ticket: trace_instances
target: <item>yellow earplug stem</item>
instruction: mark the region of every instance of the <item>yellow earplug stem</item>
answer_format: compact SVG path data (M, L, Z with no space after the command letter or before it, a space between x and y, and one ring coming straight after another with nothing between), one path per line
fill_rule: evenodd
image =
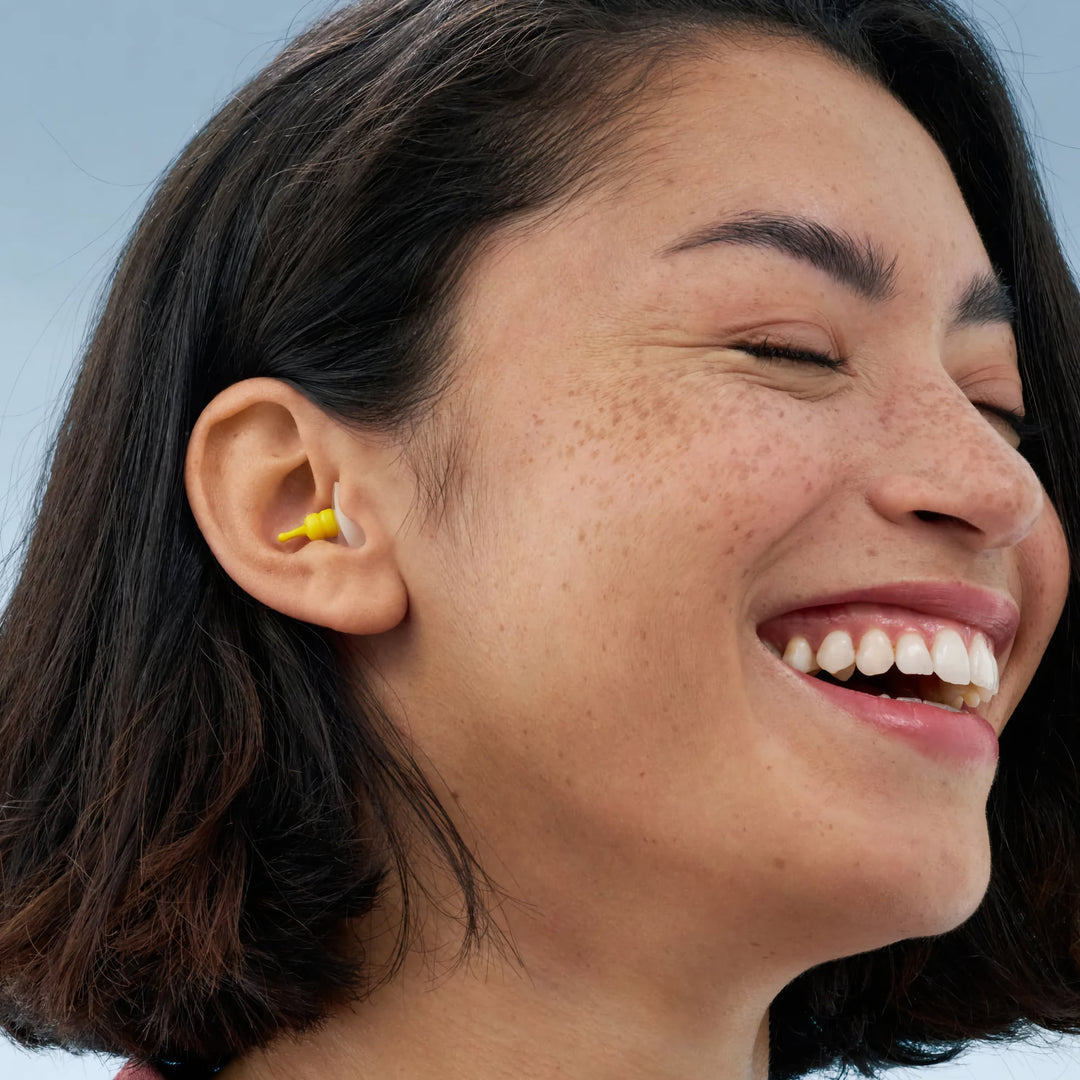
M333 509L327 509L306 515L303 525L287 532L279 533L278 542L285 542L297 537L303 536L310 540L317 540L335 538L339 531Z

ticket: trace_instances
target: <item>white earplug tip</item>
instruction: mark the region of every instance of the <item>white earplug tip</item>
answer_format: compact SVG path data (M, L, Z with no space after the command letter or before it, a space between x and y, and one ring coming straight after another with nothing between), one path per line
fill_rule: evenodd
M342 511L339 504L338 493L339 484L335 482L333 488L333 505L334 515L338 525L339 534L345 542L347 546L354 547L362 546L364 542L364 535L362 529L348 518Z

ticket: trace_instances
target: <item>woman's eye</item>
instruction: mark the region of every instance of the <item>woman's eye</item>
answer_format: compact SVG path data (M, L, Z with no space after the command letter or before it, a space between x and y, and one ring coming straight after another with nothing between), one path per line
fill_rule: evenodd
M1017 449L1022 445L1037 441L1043 434L1042 426L1027 419L1022 415L1007 409L980 402L971 403L981 411L997 418L1007 424L1015 441L1014 445Z
M737 344L733 348L766 361L788 361L800 363L808 363L835 371L846 368L846 360L816 351L783 344L777 344L765 339L759 342L749 342Z
M731 347L762 360L773 362L786 361L808 363L834 371L843 370L847 365L846 360L808 349L777 343L765 339L759 342L744 342ZM976 408L1003 422L1009 429L1016 448L1039 440L1043 434L1042 426L1031 421L1021 414L1004 408L986 403L971 402Z

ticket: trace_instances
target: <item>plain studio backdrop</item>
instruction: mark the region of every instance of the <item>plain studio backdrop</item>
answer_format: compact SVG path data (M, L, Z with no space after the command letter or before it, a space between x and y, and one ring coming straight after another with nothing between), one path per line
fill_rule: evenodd
M80 353L96 296L156 179L195 132L228 96L315 18L342 4L279 0L0 0L3 59L0 69L0 142L4 156L0 195L0 469L0 553L9 552L31 513L34 485L74 363ZM1033 131L1050 198L1073 268L1080 268L1080 59L1080 4L1073 0L963 0L1001 54ZM1080 1080L1080 1041L1050 1036L1037 1042L973 1049L948 1066L889 1071L890 1080ZM118 1071L120 1060L57 1053L29 1054L0 1036L0 1080L106 1080ZM7 575L0 582L0 601L11 586Z

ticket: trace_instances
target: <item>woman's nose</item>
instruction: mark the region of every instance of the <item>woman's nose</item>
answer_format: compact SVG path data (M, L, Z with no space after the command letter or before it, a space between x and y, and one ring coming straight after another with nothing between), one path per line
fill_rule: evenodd
M1004 548L1017 544L1029 534L1042 514L1045 496L1041 482L1026 459L1008 443L1000 430L950 382L948 386L927 387L895 400L881 426L884 446L878 445L880 467L870 485L869 500L878 513L897 524L909 525L914 519L936 523L951 531L972 550Z

